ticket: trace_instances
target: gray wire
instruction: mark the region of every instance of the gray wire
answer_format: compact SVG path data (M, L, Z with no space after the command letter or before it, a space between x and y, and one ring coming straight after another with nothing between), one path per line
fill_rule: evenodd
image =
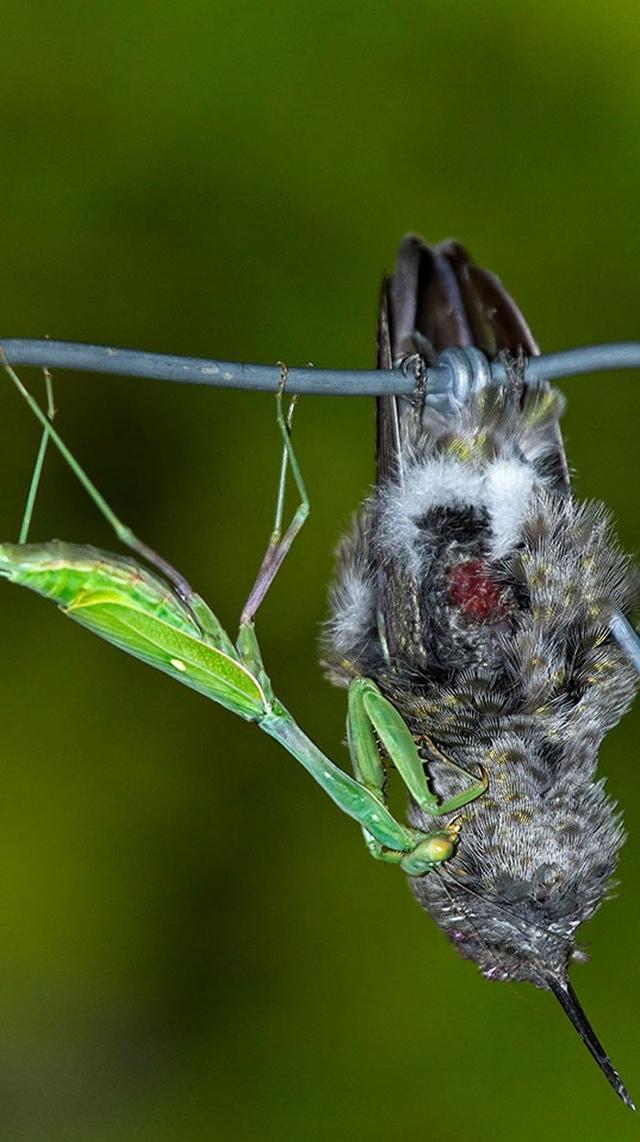
M23 365L139 377L200 385L269 391L276 391L281 381L281 366L266 366L192 358L59 341L9 339L0 342L0 357L13 366ZM408 358L402 367L391 370L366 370L358 371L291 368L287 369L287 392L338 396L409 395L415 390L417 373L414 359ZM499 361L490 362L479 350L454 348L443 351L437 366L426 369L426 397L436 408L451 401L463 403L471 388L490 382L504 383L508 379L505 365ZM528 359L524 379L529 383L622 368L640 368L640 343L630 342L600 345L562 351ZM640 636L621 612L615 612L610 627L613 636L640 673Z
M558 378L604 371L633 368L640 368L640 342L620 342L570 349L530 358L527 365L526 376L527 381L546 380L550 381ZM492 377L501 380L505 377L504 365L497 361L492 367Z
M15 366L24 365L110 374L209 386L277 392L281 377L281 367L202 359L58 341L9 339L0 342L0 347L8 363ZM290 367L287 371L287 392L309 394L342 395L411 394L416 382L400 370L383 372L375 370L349 371Z
M8 339L0 342L0 348L9 364L16 366L24 365L111 374L210 386L271 391L276 391L280 382L281 370L279 365L269 366L193 358L60 341ZM309 394L338 396L410 395L415 387L414 372L408 368L389 370L332 370L290 367L287 373L287 391ZM533 357L527 363L525 376L527 381L550 380L561 377L624 368L640 368L640 343L630 342L586 347ZM427 391L435 396L450 394L454 385L454 370L449 362L426 369ZM489 363L491 379L501 382L506 379L505 367L500 361ZM470 350L455 350L462 358L469 357Z

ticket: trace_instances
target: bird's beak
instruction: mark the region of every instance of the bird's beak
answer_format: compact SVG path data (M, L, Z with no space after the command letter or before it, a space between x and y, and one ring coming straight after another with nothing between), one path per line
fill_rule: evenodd
M559 979L553 976L548 976L546 981L549 988L559 1001L562 1007L613 1089L628 1107L635 1110L635 1106L619 1076L593 1030L568 979Z

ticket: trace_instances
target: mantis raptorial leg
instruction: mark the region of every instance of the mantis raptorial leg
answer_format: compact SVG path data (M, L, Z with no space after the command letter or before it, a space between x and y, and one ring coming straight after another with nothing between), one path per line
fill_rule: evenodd
M437 816L482 795L487 783L484 778L442 806L430 792L410 731L392 706L370 681L358 679L351 690L348 729L356 776L352 778L317 748L274 694L261 655L252 620L308 513L308 499L290 436L293 406L283 413L284 376L277 402L277 420L283 442L274 531L245 609L235 645L208 606L179 573L133 534L116 516L27 389L5 361L8 375L43 427L43 443L50 438L121 541L155 568L153 573L138 562L92 548L63 543L0 545L0 575L56 601L65 614L125 651L160 670L249 721L254 721L298 760L343 812L360 823L373 855L400 865L411 875L422 875L452 854L458 833L453 823L427 834L397 821L386 803L383 780L376 777L374 729L411 794ZM301 500L285 533L281 535L286 473L290 466ZM32 509L42 463L34 471L29 500Z
M385 768L379 746L381 745L390 764L395 768L414 800L423 811L432 816L446 815L466 805L486 791L488 780L484 771L479 780L438 751L441 761L466 774L472 780L470 785L444 802L440 802L429 787L422 760L411 732L398 712L371 679L357 677L349 685L347 726L348 742L355 775L367 788L383 797L386 780ZM365 830L365 841L374 858L391 863L398 863L410 874L416 866L420 872L422 859L426 854L433 861L445 859L452 854L459 830L454 820L444 826L440 832L430 834L411 854L389 851Z

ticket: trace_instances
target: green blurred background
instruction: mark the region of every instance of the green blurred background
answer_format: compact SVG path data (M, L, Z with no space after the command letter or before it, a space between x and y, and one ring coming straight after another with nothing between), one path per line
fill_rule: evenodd
M545 349L639 336L640 20L634 0L477 3L212 0L29 3L3 0L0 105L3 336L48 336L234 359L362 367L372 364L378 282L404 232L413 228L433 240L456 235L511 288ZM255 730L64 621L49 604L5 585L0 592L2 643L0 748L0 1136L3 1142L107 1142L301 1139L411 1142L436 1136L479 1140L630 1138L638 1125L615 1099L551 998L526 986L490 985L458 957L411 899L401 874L370 861L358 835L295 764ZM88 376L58 375L59 427L118 511L197 585L233 627L270 528L278 446L270 397ZM300 405L295 436L312 498L312 517L259 619L260 638L279 692L329 754L343 761L344 696L321 679L316 650L336 540L372 477L373 413L370 401L309 398ZM620 895L590 925L591 967L574 969L575 987L633 1094L640 1098L637 960L640 816L635 713L605 743L601 767L624 806L631 838L622 858ZM566 381L570 404L565 426L578 492L608 500L626 546L637 549L637 376ZM51 457L32 536L113 545L105 526L56 458ZM14 538L38 433L9 386L4 387L0 460L2 535Z

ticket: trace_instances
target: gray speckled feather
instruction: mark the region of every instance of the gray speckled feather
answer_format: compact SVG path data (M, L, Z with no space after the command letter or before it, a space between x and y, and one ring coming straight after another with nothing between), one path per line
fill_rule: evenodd
M559 425L563 398L547 386L524 389L518 359L538 351L525 321L496 278L475 266L455 242L431 249L412 235L401 244L395 274L383 284L378 336L378 363L383 369L416 352L427 364L447 345L478 346L490 357L507 352L512 363L510 385L481 389L463 407L445 414L401 397L378 400L376 487L340 546L324 653L332 681L345 685L358 674L372 678L404 717L421 749L434 791L446 797L460 789L460 779L429 756L430 741L468 770L488 769L489 791L457 815L462 824L456 853L435 873L411 879L413 894L466 957L475 961L486 978L524 980L555 991L619 1094L623 1089L578 1006L566 976L570 961L581 956L575 941L577 927L594 913L607 891L624 836L618 812L595 775L598 745L630 705L636 689L636 673L608 631L613 608L628 610L638 603L638 581L628 558L619 551L603 506L576 502L571 494ZM426 832L437 824L412 804L409 819Z

